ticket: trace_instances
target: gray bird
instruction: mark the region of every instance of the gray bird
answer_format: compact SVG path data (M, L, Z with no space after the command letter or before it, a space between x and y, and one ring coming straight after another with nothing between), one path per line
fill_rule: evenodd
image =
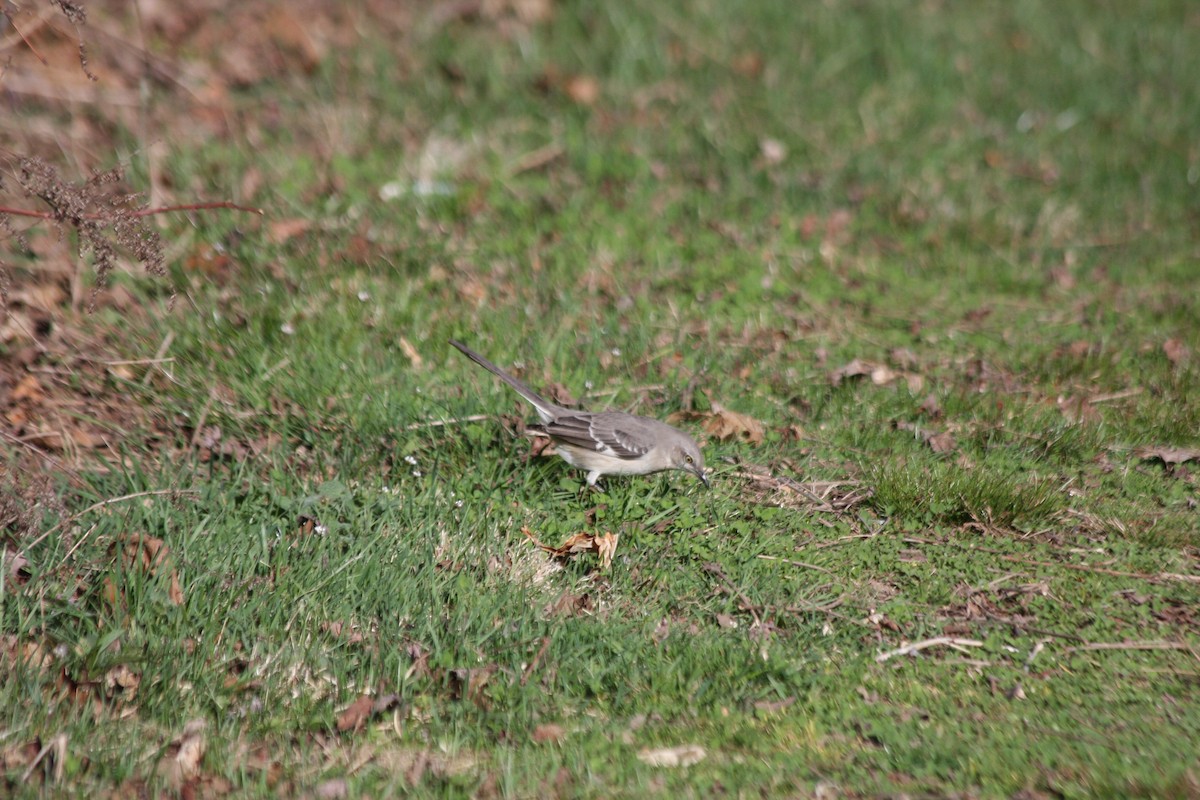
M504 381L533 406L544 424L537 426L529 426L529 430L544 434L554 442L558 454L571 465L587 471L587 486L595 486L597 480L603 475L642 475L665 470L681 470L695 475L706 487L710 486L699 447L690 435L658 420L617 411L591 412L564 408L546 400L524 383L460 342L449 340L452 345L472 360Z

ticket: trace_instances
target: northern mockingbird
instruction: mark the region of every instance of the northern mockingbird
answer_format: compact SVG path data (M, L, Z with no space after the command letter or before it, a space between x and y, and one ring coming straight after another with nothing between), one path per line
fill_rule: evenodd
M528 430L546 435L554 442L558 454L571 465L587 471L587 485L593 487L602 475L641 475L671 469L689 472L701 480L706 487L710 486L701 452L693 438L686 433L657 420L617 411L590 412L565 408L550 402L536 393L524 383L460 342L449 340L452 345L472 360L503 380L534 407L543 423L539 426L529 426Z

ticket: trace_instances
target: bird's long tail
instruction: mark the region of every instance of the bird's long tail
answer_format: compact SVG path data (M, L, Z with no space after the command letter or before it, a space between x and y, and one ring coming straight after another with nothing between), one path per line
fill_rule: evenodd
M451 339L449 343L473 361L494 374L505 382L526 400L532 404L543 421L548 422L558 416L559 407L548 401L539 395L523 382L508 373L480 354L458 341Z

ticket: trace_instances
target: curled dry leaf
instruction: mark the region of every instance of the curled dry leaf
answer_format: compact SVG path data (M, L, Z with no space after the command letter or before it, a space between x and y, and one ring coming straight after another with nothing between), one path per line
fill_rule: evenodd
M1165 341L1162 346L1163 352L1172 364L1179 366L1186 362L1190 354L1189 348L1181 340L1172 338Z
M909 391L915 393L923 390L925 381L923 376L917 373L891 369L886 365L856 358L841 367L830 372L829 377L830 383L835 387L839 386L848 379L868 377L874 385L881 386L892 384L900 380L904 381Z
M643 750L638 753L639 760L651 766L671 768L691 766L703 760L706 756L706 751L698 745L680 745L682 746Z
M375 705L374 699L368 695L361 695L338 715L336 726L338 731L342 733L353 730L360 730L370 718Z
M152 575L169 574L168 598L173 605L180 605L185 601L177 572L171 562L169 550L162 540L143 534L131 534L119 537L119 541L123 540L120 557L126 570L139 569ZM104 597L114 609L123 603L124 597L112 578L106 578L103 587Z
M560 742L566 737L566 731L561 725L550 723L536 726L530 736L535 743Z
M399 345L401 350L405 356L410 362L414 368L420 369L423 364L423 359L419 353L409 340L403 336L399 336Z
M1172 465L1200 459L1200 448L1159 447L1142 447L1135 450L1135 455L1144 460L1160 460L1167 465Z
M172 742L166 753L158 764L157 770L160 777L170 786L177 791L187 782L199 775L200 762L206 750L205 731L207 723L203 720L194 720L186 724L181 735Z
M683 421L699 421L703 429L715 438L721 441L738 440L754 445L760 444L764 438L764 429L762 423L753 417L727 409L718 403L713 401L711 412L677 412L669 416L667 421L673 423Z
M555 557L564 558L574 554L595 551L599 556L602 569L607 569L611 564L620 536L611 532L595 535L582 532L573 534L558 547L549 546L540 542L527 527L522 527L522 533L539 548Z
M955 451L957 447L957 442L949 432L924 429L912 423L904 421L897 421L894 426L899 430L910 431L924 442L936 453L946 453Z

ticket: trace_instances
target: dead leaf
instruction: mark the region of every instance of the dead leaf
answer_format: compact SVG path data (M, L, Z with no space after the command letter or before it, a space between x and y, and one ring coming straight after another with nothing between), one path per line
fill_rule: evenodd
M132 701L136 696L137 690L140 685L141 675L133 671L126 665L122 664L111 669L105 674L104 683L108 697L114 697L120 692L123 700Z
M767 713L777 713L786 709L793 705L796 701L796 697L790 696L781 700L769 701L756 701L753 705L755 710Z
M1185 448L1161 447L1143 447L1135 450L1135 455L1144 460L1160 460L1167 465L1172 465L1200 459L1200 448Z
M11 301L19 303L27 307L33 308L48 312L52 312L58 309L67 299L66 293L55 283L45 283L41 284L28 285L21 289L11 293Z
M957 447L956 439L948 432L925 429L913 423L901 420L894 423L897 430L910 431L936 453L953 452Z
M580 105L591 106L598 100L600 93L600 84L594 77L583 75L577 75L564 80L563 90L571 100Z
M409 360L414 368L420 369L424 361L416 349L402 334L399 338L399 344L402 352Z
M1164 342L1162 348L1164 353L1170 362L1175 366L1179 366L1187 361L1190 354L1190 350L1185 343L1172 337Z
M352 730L356 731L362 728L371 716L374 705L374 699L368 695L361 695L338 715L336 725L338 732L344 733Z
M282 244L308 231L312 225L312 220L300 218L291 218L271 221L268 226L268 239L275 244Z
M918 412L935 419L941 416L942 412L939 400L934 393L929 394L918 408Z
M760 141L760 151L764 162L769 165L775 165L779 164L785 160L787 156L787 149L785 145L778 140L771 138L765 138Z
M543 743L550 742L557 743L562 741L566 735L566 731L561 725L550 723L536 726L531 735L532 740L536 743Z
M528 527L522 527L522 533L534 543L537 547L554 556L562 558L579 553L594 551L599 555L601 570L609 568L619 540L619 534L608 532L596 535L581 532L572 535L559 546L554 547L543 544L535 537Z
M830 382L833 386L840 386L846 379L866 376L871 375L878 365L869 362L856 358L828 374Z
M28 400L34 403L39 402L45 398L45 394L37 377L33 373L28 373L19 380L9 396L12 401Z
M162 540L143 534L134 534L121 536L117 539L124 542L121 555L126 570L139 569L151 575L157 575L169 572L168 598L173 605L181 605L185 600L181 587L178 574L170 560L170 552ZM124 604L124 597L112 578L106 578L103 587L103 593L112 608L116 608Z
M606 570L610 567L619 539L619 534L615 534L611 532L607 532L595 538L596 547L599 554L601 569Z
M721 613L717 613L716 618L719 627L723 629L735 629L739 626L737 620L732 615Z
M314 791L314 796L320 800L341 800L349 795L349 789L347 781L343 778L335 778L324 782L318 785Z
M1101 413L1090 401L1086 396L1062 396L1057 399L1057 405L1066 420L1077 423L1096 423L1101 421L1102 417Z
M926 442L931 448L934 453L941 453L952 452L957 448L957 444L953 436L947 432L934 433L926 439Z
M699 421L703 429L715 438L721 441L738 440L753 445L761 444L765 436L762 423L750 416L727 409L716 402L712 402L712 410L708 412L677 412L668 416L668 422L689 421Z
M177 791L188 781L194 779L199 773L200 762L206 749L204 734L207 723L199 718L186 724L180 737L173 741L158 764L157 770L160 777L170 786Z
M749 51L741 54L734 58L731 65L735 72L747 78L758 78L762 74L764 67L764 60L761 54L753 51Z
M642 762L654 767L674 768L691 766L703 760L706 756L706 751L698 745L682 745L681 746L653 749L644 749L638 753L638 757Z

